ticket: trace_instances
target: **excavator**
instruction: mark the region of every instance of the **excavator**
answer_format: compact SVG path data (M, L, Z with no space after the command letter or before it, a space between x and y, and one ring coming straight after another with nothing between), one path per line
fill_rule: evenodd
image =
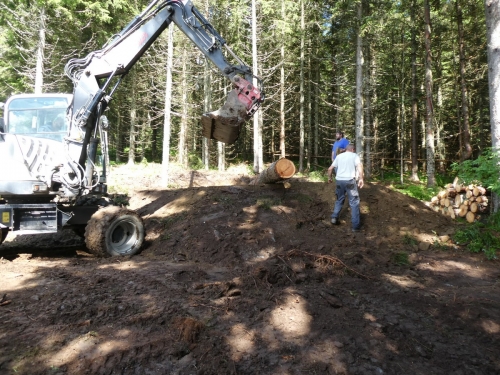
M233 85L224 105L219 110L203 114L201 120L203 136L229 144L236 142L243 124L257 111L264 99L262 82L242 60L227 46L226 42L190 0L154 0L99 50L89 53L86 57L69 60L65 67L65 73L74 82L73 94L20 94L11 96L3 105L3 116L0 120L0 158L3 162L0 168L0 245L11 230L19 234L54 233L61 229L70 228L84 237L87 249L96 256L124 256L138 254L144 241L145 233L143 219L134 211L117 205L107 194L107 166L105 157L98 169L98 149L104 155L108 150L107 137L109 122L104 113L122 80L163 31L173 22ZM230 64L225 56L231 57L237 64Z

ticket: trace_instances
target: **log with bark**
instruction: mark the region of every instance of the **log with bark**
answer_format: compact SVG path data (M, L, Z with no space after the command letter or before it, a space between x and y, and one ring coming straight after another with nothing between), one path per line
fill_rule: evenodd
M294 175L296 171L295 166L292 161L285 158L283 158L273 163L266 169L260 173L256 180L256 184L269 184L279 182L290 178Z

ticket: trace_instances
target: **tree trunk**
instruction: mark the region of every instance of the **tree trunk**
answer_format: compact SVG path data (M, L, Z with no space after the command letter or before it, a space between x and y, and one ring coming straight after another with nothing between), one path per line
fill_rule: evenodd
M488 65L488 76L490 107L490 117L491 131L492 147L500 158L500 83L499 79L500 75L500 0L485 0L487 39ZM500 200L496 193L493 197L493 212L498 212Z
M458 34L458 38L460 62L460 80L461 86L462 108L463 137L463 143L465 150L462 156L461 160L468 160L472 155L472 148L470 142L469 110L468 99L468 93L465 74L465 67L466 59L464 49L464 38L462 13L462 9L458 0L455 1L457 16Z
M299 112L300 110L299 121L300 130L299 133L299 172L302 173L304 169L303 165L304 155L304 93L304 75L305 43L305 21L304 0L299 1L301 5L300 26L300 91L300 105Z
M208 59L205 60L204 75L204 113L207 113L211 111L211 104L212 90L211 86L212 82L211 77L211 71ZM209 170L210 152L209 148L210 140L206 137L202 137L202 160L205 167L205 170Z
M363 68L364 64L363 47L363 40L361 34L361 26L363 19L363 2L361 1L357 3L358 32L357 37L356 60L356 86L355 131L356 131L355 138L355 143L356 151L359 155L362 162L364 158L363 141L364 127L363 120L364 122L363 109Z
M416 36L416 17L415 12L416 4L416 0L412 0L411 7L411 60L411 101L412 105L411 112L412 119L411 120L412 127L411 128L411 153L412 167L410 180L419 182L418 171L418 128L417 124L418 120L418 116L417 97L418 97L417 90L417 48L418 48Z
M316 75L315 82L314 90L315 94L314 107L314 154L316 157L319 153L319 111L320 89L319 91L320 81L320 74L319 69L316 69L315 74ZM314 164L318 165L318 160L315 156L314 160Z
M307 124L306 131L307 137L306 156L307 160L306 165L307 170L310 171L311 167L312 137L312 111L311 102L312 98L311 93L312 88L311 85L312 78L311 75L312 73L311 58L309 55L308 60L309 65L308 68L309 75L308 73L307 88ZM308 42L312 41L309 38Z
M293 162L285 158L283 158L271 164L268 168L261 172L256 181L259 184L265 184L274 183L286 179L292 178L296 171Z
M254 172L259 173L263 170L263 152L262 131L260 118L261 114L260 108L254 115L253 121L254 127ZM251 24L252 26L252 54L253 74L258 77L258 61L257 38L257 21L256 0L252 0L251 6L252 18ZM254 78L253 84L256 86L258 81Z
M168 30L167 54L166 79L164 112L163 135L162 162L161 174L162 182L162 186L167 187L168 185L169 170L170 150L171 120L172 90L172 81L173 59L173 32L174 28L171 24Z
M426 100L426 135L427 163L427 187L435 187L435 166L434 133L434 126L433 122L434 120L432 92L432 84L431 57L431 32L430 13L429 0L424 0L425 39L426 62L425 65L425 78Z
M136 74L132 72L131 77L132 84L131 93L131 101L130 116L129 139L128 165L133 165L135 162L136 132L137 112L137 101L136 97L137 92L136 83L137 82L135 78Z
M281 56L280 79L280 155L282 159L286 156L285 143L285 67L285 51L284 42L281 45ZM285 4L285 0L281 0L281 12L282 20L286 20ZM285 26L283 26L282 35L283 40L285 40Z
M122 119L120 111L119 110L117 115L116 132L116 144L115 151L116 149L115 158L116 163L121 163L121 155L123 151L123 137L122 124L121 119Z
M46 40L46 27L45 23L46 19L45 14L45 8L43 5L40 10L39 21L39 38L37 51L37 55L35 77L35 81L34 94L41 94L43 91L43 85L44 81L43 77L44 71L44 55Z
M182 113L180 130L179 134L178 149L178 163L183 166L187 168L188 164L187 149L187 138L188 118L187 120L188 112L188 108L187 98L188 94L187 81L187 49L186 45L183 45L182 60L181 85L181 108Z

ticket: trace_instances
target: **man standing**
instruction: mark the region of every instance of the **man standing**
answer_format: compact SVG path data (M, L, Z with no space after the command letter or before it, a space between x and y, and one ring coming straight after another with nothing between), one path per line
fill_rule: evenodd
M358 190L358 185L361 189L364 184L363 180L364 176L363 171L363 166L358 155L354 151L354 144L348 144L345 152L337 156L328 170L328 183L332 183L332 174L335 167L336 169L336 196L337 198L331 218L331 222L335 225L339 224L339 215L343 205L346 193L348 197L351 211L352 232L359 232L361 228L360 217L360 200ZM356 182L356 175L358 178Z
M338 149L344 149L344 151L349 143L348 139L344 138L344 134L341 130L336 133L336 140L333 145L332 150L332 162L333 162L338 154L339 154Z

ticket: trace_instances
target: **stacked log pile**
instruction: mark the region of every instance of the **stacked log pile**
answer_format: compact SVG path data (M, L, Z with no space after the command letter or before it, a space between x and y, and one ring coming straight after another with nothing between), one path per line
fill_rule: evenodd
M487 212L489 200L487 195L487 191L484 187L472 184L470 185L464 185L456 178L453 184L448 184L444 189L431 199L431 208L435 211L451 217L453 219L460 217L465 218L467 222L471 223L479 219L481 214Z

